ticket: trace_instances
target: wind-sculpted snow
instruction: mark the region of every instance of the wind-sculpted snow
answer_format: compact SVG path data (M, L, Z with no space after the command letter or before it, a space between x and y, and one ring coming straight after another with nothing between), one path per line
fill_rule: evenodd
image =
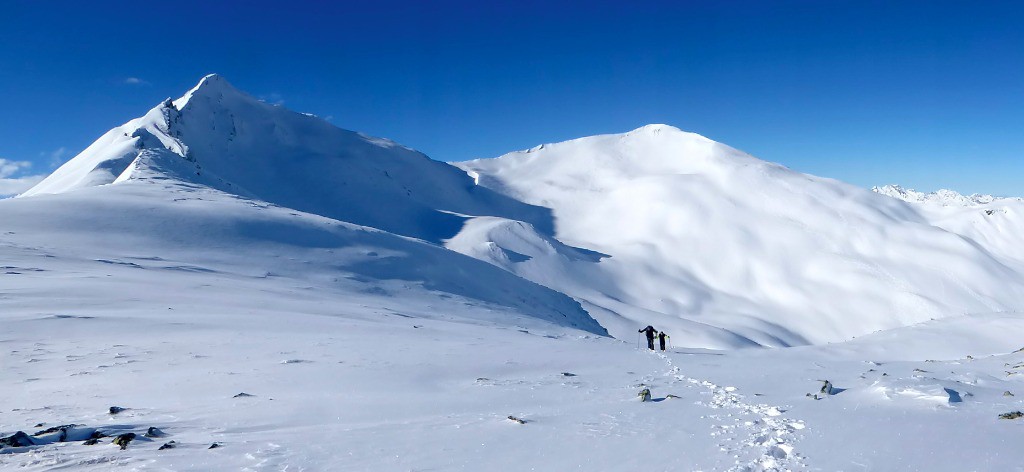
M459 163L480 184L532 204L551 208L557 223L554 237L563 244L607 255L599 260L572 261L549 251L524 260L496 263L519 274L578 298L615 335L629 340L631 331L650 322L669 331L685 332L688 345L722 348L749 345L785 346L836 341L932 319L971 313L1014 310L1022 307L1024 276L1012 262L976 240L950 231L932 222L932 217L907 203L832 180L806 175L755 158L711 140L664 125L650 125L625 134L598 136L542 146L496 158ZM495 263L495 258L483 250L488 243L515 253L516 249L498 235L488 237L469 224L453 248ZM734 339L709 335L716 329L734 334Z

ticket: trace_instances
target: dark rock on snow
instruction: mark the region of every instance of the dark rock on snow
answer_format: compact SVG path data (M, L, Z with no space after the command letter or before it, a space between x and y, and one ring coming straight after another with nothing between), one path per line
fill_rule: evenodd
M123 450L126 449L129 443L136 438L136 433L126 433L117 436L112 443L118 446Z
M1024 417L1024 412L1018 411L1014 411L1006 413L998 415L1000 419L1010 419L1010 420Z
M32 438L22 431L19 431L9 437L0 438L0 448L5 447L23 447L35 445L35 443Z
M39 431L33 434L33 436L38 436L51 433L60 432L57 442L64 442L67 440L67 436L68 430L80 425L74 424L68 424L64 425L56 426Z

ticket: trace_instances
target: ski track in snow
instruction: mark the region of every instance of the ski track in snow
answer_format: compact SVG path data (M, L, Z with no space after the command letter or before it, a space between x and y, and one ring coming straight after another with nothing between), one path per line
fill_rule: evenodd
M688 377L676 366L668 355L657 353L671 368L665 375L673 376L676 380L694 386L704 387L710 395L710 400L696 401L698 405L726 412L707 415L716 422L711 435L721 440L718 444L721 451L736 458L737 464L728 470L732 472L781 472L807 468L804 457L794 451L794 443L799 438L797 432L805 428L804 421L787 418L783 408L766 404L746 402L744 395L738 393L735 387L718 385L710 381ZM743 458L753 457L744 462Z

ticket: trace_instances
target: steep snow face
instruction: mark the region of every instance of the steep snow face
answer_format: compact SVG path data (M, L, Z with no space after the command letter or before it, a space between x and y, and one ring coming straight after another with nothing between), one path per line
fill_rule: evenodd
M251 309L291 316L297 312L326 314L368 310L386 317L398 312L413 318L428 318L516 327L531 325L556 325L606 336L606 332L573 299L484 263L425 242L237 196L193 183L147 177L110 186L86 188L70 193L0 201L0 221L6 221L0 248L9 269L6 288L19 291L23 300L37 299L42 304L56 292L69 305L117 310L125 297L162 309L182 303L203 306L234 306L233 310ZM139 160L168 163L183 162L147 149ZM146 166L147 172L163 176L182 170ZM252 305L246 293L264 293L264 301ZM112 297L102 291L125 286L126 293ZM37 292L35 283L47 286L46 292ZM21 267L28 277L13 277ZM266 304L279 295L277 307Z
M881 187L873 187L871 190L877 193L895 198L912 203L923 203L934 204L944 206L957 206L961 207L976 206L991 203L998 199L992 195L978 194L974 194L966 196L952 190L944 189L929 193L919 192L912 189L906 189L898 185L886 185Z
M477 186L459 170L391 141L337 128L324 120L260 102L232 87L225 79L211 74L180 99L166 101L141 118L114 129L22 196L57 193L138 178L143 174L153 178L153 152L145 162L136 160L150 151L161 151L157 155L182 162L160 164L156 167L179 169L174 178L196 181L230 192L346 221L380 228L394 233L437 241L454 235L463 224L464 215L496 215L527 221L542 227L550 227L550 212L517 202Z
M482 232L479 225L470 225L449 247L481 258L576 297L616 336L629 339L636 327L651 323L672 333L677 344L720 348L750 345L791 345L839 341L872 332L965 313L1005 311L1020 308L1024 285L1021 274L971 240L932 225L930 218L906 203L833 180L809 176L755 158L711 140L664 125L650 125L624 134L599 136L543 146L497 158L458 163L481 184L529 203L551 208L557 221L554 235L562 243L610 256L591 261L571 261L559 252L542 251L528 260L504 260L487 245L522 254L500 234ZM565 272L557 277L541 275L554 269L536 270L541 264Z

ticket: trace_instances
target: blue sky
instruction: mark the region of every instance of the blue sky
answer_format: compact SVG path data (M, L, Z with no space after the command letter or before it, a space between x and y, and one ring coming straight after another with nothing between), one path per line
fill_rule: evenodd
M895 182L922 190L942 189L1024 196L1024 17L1021 2L853 1L558 2L554 1L289 2L102 2L14 0L0 3L0 171L0 182L47 172L81 150L107 130L144 113L166 97L178 97L207 73L216 72L256 97L329 118L335 125L397 140L443 161L490 157L544 143L603 133L622 132L650 123L665 123L698 133L791 168L864 186Z

